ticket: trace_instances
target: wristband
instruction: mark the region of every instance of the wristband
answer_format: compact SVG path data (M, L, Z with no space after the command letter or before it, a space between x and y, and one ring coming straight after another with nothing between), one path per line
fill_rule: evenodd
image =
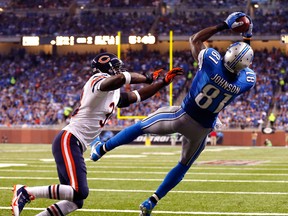
M148 73L145 74L146 79L146 83L151 84L153 81L153 75L152 75Z
M154 197L157 202L160 200L158 196L155 194L153 194L152 197Z
M224 22L222 23L217 25L216 28L218 31L223 31L221 30L229 29L229 26Z
M128 72L123 72L122 74L124 75L125 79L125 84L130 84L131 80L131 74Z
M141 101L141 97L138 91L137 90L133 90L135 91L131 91L136 95L137 98L137 101L135 102L140 102Z

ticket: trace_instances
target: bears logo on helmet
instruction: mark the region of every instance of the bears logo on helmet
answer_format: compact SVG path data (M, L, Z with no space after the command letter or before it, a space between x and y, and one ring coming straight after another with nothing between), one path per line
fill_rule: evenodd
M92 60L91 66L93 70L93 72L98 72L107 73L111 75L119 74L120 73L123 66L123 62L119 59L118 60L117 56L111 53L102 53L98 55Z

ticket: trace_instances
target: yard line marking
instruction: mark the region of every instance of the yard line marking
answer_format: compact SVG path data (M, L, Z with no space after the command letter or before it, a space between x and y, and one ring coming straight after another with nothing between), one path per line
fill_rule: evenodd
M124 159L129 158L138 158L136 159L142 158L146 158L146 156L144 155L107 155L107 158L126 158ZM49 158L47 159L39 159L40 161L47 162L55 162L55 159ZM91 161L91 159L87 158L85 158L85 161Z
M238 167L232 167L222 166L220 167L215 165L207 167L206 165L204 166L193 166L189 169L191 170L195 170L193 169L200 170L198 169L209 170L253 170L253 171L257 170L266 171L264 170L271 171L288 171L288 168L262 168L257 165L257 167L242 167L244 166ZM87 168L91 168L95 169L95 168L99 167L107 169L113 169L111 168L120 169L134 169L132 168L139 169L160 169L164 170L165 169L169 169L169 170L173 167L169 166L159 166L161 167L155 166L151 166L147 167L141 166L105 166L98 163L99 164L95 163L97 164L92 166L87 165ZM43 167L41 168L57 167L54 165L29 165L29 167L38 167L36 168ZM96 162L92 162L90 163L94 163Z
M240 216L287 216L287 213L263 213L253 212L249 213L235 212L190 212L170 211L158 211L156 210L152 213L158 214L162 214L173 215L171 214L178 215L224 215L233 216L231 215ZM139 210L127 210L109 209L79 209L76 211L81 212L97 212L122 213L139 213ZM38 211L42 211L46 209L44 208L35 208L25 207L24 211L27 210ZM12 207L8 207L0 206L0 209L6 210L10 210L11 208Z
M251 195L288 195L288 192L243 192L239 191L237 192L229 191L231 192L221 191L173 191L172 189L171 193L178 193L197 194L230 194ZM141 193L156 192L153 190L128 190L110 189L90 189L91 191L102 192L126 192L130 193L131 192L136 193L143 192Z
M287 184L288 182L288 181L284 180L278 180L280 181L272 180L218 180L196 179L183 179L182 182L212 182L231 183L276 183ZM156 179L138 178L87 178L88 180L93 181L161 181L162 183L163 179ZM4 177L0 176L0 179L26 179L31 180L29 179L36 180L52 180L59 179L56 177Z
M231 176L229 175L234 176L236 175L241 176L278 176L288 176L288 174L282 174L284 173L279 174L275 173L276 174L266 173L223 173L205 172L189 172L185 175L221 175L226 176L224 175ZM142 173L149 174L157 174L161 175L163 174L167 174L167 172L155 172L147 171L149 172L135 171L100 171L90 170L89 173L100 173L119 174L144 174ZM25 170L21 169L23 170L17 170L17 173L21 172L36 173L56 173L56 171L54 170ZM12 169L6 170L0 170L0 172L14 172L16 171Z
M288 195L288 192L252 192L234 191L186 191L172 190L171 193L177 193L196 194L223 194L242 195ZM89 191L98 192L110 192L129 193L151 193L156 192L153 190L133 190L129 189L125 190L117 189L101 189L89 188ZM13 189L13 187L0 187L0 190L9 190Z
M8 163L0 163L0 168L6 167L10 167L15 166L13 167L18 166L27 166L27 164L22 164Z

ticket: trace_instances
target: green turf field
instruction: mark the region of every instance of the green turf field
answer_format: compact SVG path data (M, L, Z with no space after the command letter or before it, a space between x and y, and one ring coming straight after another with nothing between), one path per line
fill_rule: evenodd
M288 215L288 148L282 147L254 147L212 147L208 146L189 171L182 182L160 201L154 210L153 215L208 215L271 216ZM153 193L167 173L178 161L181 150L179 146L123 146L107 154L97 163L87 160L88 177L90 193L82 209L70 215L130 216L139 214L138 205ZM12 196L12 185L17 184L24 184L30 186L39 186L58 183L58 181L50 145L32 145L0 144L0 216L11 215L10 204ZM53 200L37 199L26 206L21 215L26 216L35 215L54 202ZM85 155L88 160L89 154L88 150Z

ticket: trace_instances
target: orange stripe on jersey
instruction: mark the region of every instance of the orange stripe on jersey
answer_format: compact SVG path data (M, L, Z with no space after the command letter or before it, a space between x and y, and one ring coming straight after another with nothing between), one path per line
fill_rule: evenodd
M52 186L51 190L53 199L57 199L56 186L57 185L52 185Z
M69 180L70 180L70 184L77 192L78 190L78 182L76 172L75 164L71 151L70 139L72 134L66 131L65 131L62 136L61 139L61 148L62 154L64 161Z
M50 208L52 211L54 216L58 216L59 215L57 210L54 205L51 205Z
M73 176L74 181L74 185L71 186L77 191L79 190L79 189L77 176L75 163L72 156L71 150L71 146L70 144L68 150L70 157L71 155L71 161L72 173L71 173ZM70 141L70 136L69 139ZM71 137L71 134L70 135Z
M62 154L66 169L69 179L70 179L69 173L70 174L68 171L69 170L68 166L68 162L65 160L67 160L66 158L64 148L65 150L64 146L65 146L64 142L65 144L65 140L64 140L66 136L67 132L68 131L64 131L63 135L62 133L61 142L61 150Z
M91 83L91 86L89 87L93 87L93 86L96 82L101 80L101 79L105 77L106 76L101 76L94 78Z

